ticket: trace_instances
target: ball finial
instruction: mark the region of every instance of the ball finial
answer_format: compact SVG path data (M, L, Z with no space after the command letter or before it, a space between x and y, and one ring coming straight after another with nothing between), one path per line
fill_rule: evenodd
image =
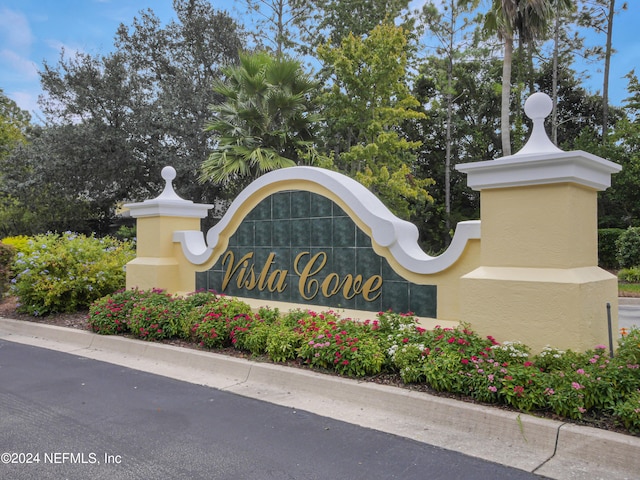
M167 182L170 182L176 178L176 171L174 167L170 166L165 166L161 171L161 175L163 179Z
M532 120L541 119L545 119L552 112L553 104L551 99L546 93L538 92L531 95L526 101L524 107L525 114Z

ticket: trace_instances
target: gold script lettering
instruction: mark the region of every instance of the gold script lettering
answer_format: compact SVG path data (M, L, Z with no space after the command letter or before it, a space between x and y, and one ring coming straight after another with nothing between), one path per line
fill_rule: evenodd
M313 277L320 273L327 263L327 255L323 251L311 256L310 252L303 252L297 255L294 264L295 271L300 277L298 286L300 295L307 300L312 300L321 292L324 297L329 298L342 292L342 296L349 301L361 293L366 301L374 301L382 294L381 289L383 281L381 275L374 275L363 282L362 275L347 274L342 280L337 273L330 273L321 281ZM301 269L301 263L306 256L311 257Z
M222 264L223 268L226 265L225 273L222 285L222 290L224 291L233 277L234 277L240 268L244 266L240 271L238 275L238 287L241 287L241 279L244 274L249 261L253 256L252 252L245 255L235 265L235 257L233 251L227 251L223 258Z
M327 256L325 252L320 252L311 257L301 272L299 268L299 263L304 256L311 255L310 252L302 252L296 256L294 263L294 271L300 276L299 283L299 292L302 297L307 300L312 300L318 293L319 289L318 280L311 278L322 270L327 261ZM318 261L318 265L314 270L314 264Z
M381 294L381 289L383 282L383 278L379 275L375 275L367 279L362 288L363 298L367 301L373 301L377 299Z
M277 269L272 272L270 270L274 262L275 257L275 253L270 253L258 277L256 277L254 263L248 264L253 258L254 252L246 253L236 264L233 251L227 251L223 258L222 266L226 267L222 285L222 291L226 289L232 279L236 276L236 283L238 288L244 288L251 291L257 287L259 291L263 291L267 289L272 292L282 293L287 287L286 280L287 274L287 270L281 270Z
M309 252L301 252L296 257L294 263L294 269L299 278L298 288L301 296L307 300L313 300L320 293L327 298L340 294L347 300L351 300L357 295L362 295L365 301L371 302L380 297L383 280L380 275L374 275L364 280L363 276L348 274L341 278L339 274L331 272L323 279L316 278L327 264L327 255L324 251L313 255ZM221 264L225 269L222 287L223 292L234 279L238 288L283 293L286 289L288 271L279 269L272 270L276 259L276 253L270 253L261 269L260 274L256 276L256 268L253 262L254 252L247 253L236 262L233 251L226 251Z

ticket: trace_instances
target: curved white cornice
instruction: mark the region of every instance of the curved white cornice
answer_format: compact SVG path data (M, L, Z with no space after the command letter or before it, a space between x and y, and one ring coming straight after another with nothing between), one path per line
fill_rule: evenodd
M378 246L387 249L398 264L410 272L421 274L430 274L439 272L448 268L456 262L462 253L468 240L480 238L480 221L465 222L459 223L450 248L440 256L434 257L428 255L418 246L418 230L416 226L393 215L376 196L358 182L339 173L315 167L300 166L281 169L270 172L260 177L252 183L235 199L222 219L206 233L206 244L202 232L192 231L175 231L173 237L174 242L181 243L184 255L192 264L201 265L210 261L215 248L219 255L228 245L228 240L246 214L262 200L268 196L279 191L307 189L336 201L359 225L363 225L370 230L373 242Z
M619 165L583 151L530 154L517 154L493 160L456 165L456 169L467 174L467 183L470 188L477 190L563 183L569 182L581 185L601 191L607 189L611 183L611 174L616 173L622 169Z

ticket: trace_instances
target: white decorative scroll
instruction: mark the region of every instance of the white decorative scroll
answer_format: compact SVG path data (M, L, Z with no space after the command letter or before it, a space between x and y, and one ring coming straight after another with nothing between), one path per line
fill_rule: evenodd
M393 215L375 195L362 185L349 177L336 172L314 167L299 166L276 170L261 176L240 193L221 220L206 233L206 241L201 231L175 231L172 240L181 244L183 252L186 258L195 265L201 265L209 261L218 242L227 242L230 235L230 224L239 225L239 215L245 215L249 211L244 202L251 202L251 208L258 204L260 200L277 191L300 189L299 184L306 184L315 192L333 199L338 199L349 215L354 215L353 221L369 228L373 242L379 246L387 249L400 266L411 272L418 274L433 274L447 269L457 261L469 240L480 238L480 221L459 222L450 247L442 255L435 257L427 255L418 244L418 229L414 224L400 219Z

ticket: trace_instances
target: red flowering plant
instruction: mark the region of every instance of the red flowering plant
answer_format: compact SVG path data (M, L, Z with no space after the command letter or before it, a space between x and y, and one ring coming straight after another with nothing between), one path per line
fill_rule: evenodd
M128 323L129 329L132 335L139 338L149 340L160 340L170 338L177 336L179 329L179 320L181 312L179 308L181 304L175 302L180 299L162 290L152 290L149 294L144 295L137 299L131 310L128 319Z
M360 377L361 376L377 374L381 371L384 360L384 354L380 345L370 333L369 325L341 318L333 312L317 315L310 311L310 318L305 319L300 325L303 329L303 339L298 351L298 356L311 366L324 369L332 369L343 375Z
M251 315L251 307L247 304L237 299L225 296L215 296L211 301L195 307L186 316L184 323L185 327L191 331L192 338L202 346L208 348L219 348L231 345L231 334L234 319L238 316Z
M93 332L106 335L121 334L129 333L129 327L128 323L130 313L135 303L145 296L153 293L153 291L142 292L136 289L131 289L127 290L120 290L97 300L90 305L88 317L88 323L89 327Z

